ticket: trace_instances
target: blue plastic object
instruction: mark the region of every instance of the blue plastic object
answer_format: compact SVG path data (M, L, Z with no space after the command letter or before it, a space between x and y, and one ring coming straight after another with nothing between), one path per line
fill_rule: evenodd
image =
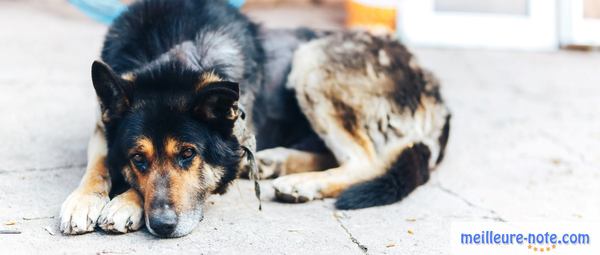
M127 6L118 0L69 0L69 2L80 10L85 14L91 18L97 21L108 25L124 11L127 9ZM230 4L238 8L240 8L244 4L245 0L229 0Z
M238 8L239 8L244 5L245 0L229 0L229 3L234 6Z
M107 24L111 24L114 19L119 16L122 12L126 10L126 6L118 0L69 0L69 2L80 10L85 14L91 18L101 23Z

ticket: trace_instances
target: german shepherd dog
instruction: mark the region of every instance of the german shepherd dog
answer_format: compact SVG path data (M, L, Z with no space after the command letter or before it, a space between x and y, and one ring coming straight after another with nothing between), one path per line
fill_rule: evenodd
M319 32L306 29L286 30L268 30L260 28L224 1L204 0L143 0L133 4L113 24L105 38L100 61L93 62L91 73L100 108L99 119L88 146L88 165L79 186L62 204L59 227L64 234L79 234L92 231L97 226L108 232L124 233L137 230L145 224L149 232L160 237L177 237L189 234L203 218L203 203L210 194L224 193L231 182L253 165L253 154L262 178L279 177L273 181L276 197L283 202L304 202L316 199L337 197L336 209L354 209L389 204L400 200L429 179L430 172L442 159L449 132L450 115L440 96L437 79L421 68L403 45L391 37L370 35L364 32Z

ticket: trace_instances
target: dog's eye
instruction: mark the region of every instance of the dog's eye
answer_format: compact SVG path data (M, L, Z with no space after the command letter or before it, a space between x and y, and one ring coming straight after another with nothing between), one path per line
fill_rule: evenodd
M136 154L131 157L131 159L132 163L140 170L142 171L145 170L147 164L146 163L146 158L141 154Z
M186 160L190 159L195 156L195 151L193 149L189 148L187 149L185 149L181 154L181 158L185 160Z
M133 155L132 159L134 162L135 163L141 163L145 161L144 156L143 156L140 154L137 154Z

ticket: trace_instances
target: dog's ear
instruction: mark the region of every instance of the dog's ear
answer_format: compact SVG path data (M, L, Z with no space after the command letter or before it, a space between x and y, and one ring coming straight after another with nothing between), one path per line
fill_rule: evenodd
M233 128L233 126L239 115L238 103L239 97L239 84L234 82L223 81L208 83L199 91L197 93L195 105L193 109L194 113L198 118L223 131L230 132Z
M100 102L102 114L102 121L106 123L115 118L120 116L123 112L127 110L129 106L129 102L126 95L125 90L128 82L122 79L106 64L100 61L95 61L92 65L92 79L95 90Z

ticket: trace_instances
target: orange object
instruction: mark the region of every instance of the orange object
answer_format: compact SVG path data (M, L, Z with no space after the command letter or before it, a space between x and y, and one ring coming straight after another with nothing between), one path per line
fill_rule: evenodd
M396 7L395 3L398 1L372 0L346 0L346 7L347 14L346 25L352 28L365 28L369 30L378 32L383 30L387 32L395 32L396 28Z

